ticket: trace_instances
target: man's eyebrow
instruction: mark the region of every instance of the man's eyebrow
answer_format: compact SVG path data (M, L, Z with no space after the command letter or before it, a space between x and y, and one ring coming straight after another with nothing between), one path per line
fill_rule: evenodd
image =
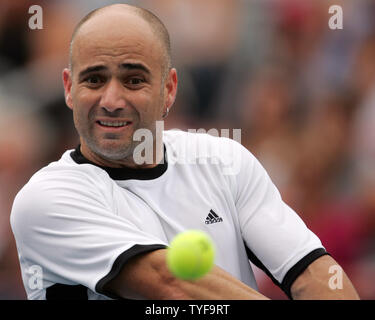
M78 76L79 78L80 79L86 75L93 72L97 72L100 71L105 70L108 68L102 65L98 65L96 66L91 66L81 71Z
M119 67L122 69L132 70L136 69L141 70L147 73L148 74L150 74L150 70L142 64L138 63L124 63L119 65ZM93 72L96 72L105 70L109 69L106 66L102 65L98 65L94 66L91 66L81 71L78 76L79 78L80 79L84 77L84 76Z
M124 63L120 65L120 68L125 69L131 70L136 69L142 70L148 74L150 74L150 70L142 64L136 63Z

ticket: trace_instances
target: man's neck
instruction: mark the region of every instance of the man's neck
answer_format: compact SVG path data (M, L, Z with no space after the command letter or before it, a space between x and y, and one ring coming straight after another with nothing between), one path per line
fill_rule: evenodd
M147 163L139 164L134 161L133 152L130 156L120 160L116 160L108 159L99 155L95 153L90 149L81 141L81 145L80 150L83 156L88 160L99 166L104 167L118 168L122 168L126 167L127 168L142 169L153 168L162 163L164 156L164 149L163 144L156 146L154 143L153 150L153 159L152 163Z

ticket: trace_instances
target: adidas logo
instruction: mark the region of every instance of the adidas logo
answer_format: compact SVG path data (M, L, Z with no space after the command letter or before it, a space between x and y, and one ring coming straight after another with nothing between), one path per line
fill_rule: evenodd
M221 222L224 220L220 217L211 209L207 217L206 216L205 224L211 224Z

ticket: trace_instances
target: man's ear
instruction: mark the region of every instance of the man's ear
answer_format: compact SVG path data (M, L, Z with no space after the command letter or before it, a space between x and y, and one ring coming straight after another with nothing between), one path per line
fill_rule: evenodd
M175 101L177 93L177 84L178 86L177 72L175 68L172 68L169 72L169 73L166 79L165 88L166 105L165 106L166 109L170 110ZM168 110L164 110L165 113Z
M68 68L64 68L63 73L62 72L64 89L65 99L66 105L71 109L73 109L72 96L71 97L72 81L71 72Z

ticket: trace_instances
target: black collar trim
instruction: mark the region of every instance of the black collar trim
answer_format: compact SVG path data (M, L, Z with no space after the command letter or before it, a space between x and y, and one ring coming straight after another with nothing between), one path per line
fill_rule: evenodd
M168 166L166 154L166 148L164 144L164 162L152 168L140 169L128 168L126 167L122 168L118 168L106 167L100 166L90 161L82 155L79 144L76 149L70 153L71 158L78 164L90 164L98 167L106 171L112 179L117 180L127 180L131 179L142 180L150 180L158 178L167 170Z

